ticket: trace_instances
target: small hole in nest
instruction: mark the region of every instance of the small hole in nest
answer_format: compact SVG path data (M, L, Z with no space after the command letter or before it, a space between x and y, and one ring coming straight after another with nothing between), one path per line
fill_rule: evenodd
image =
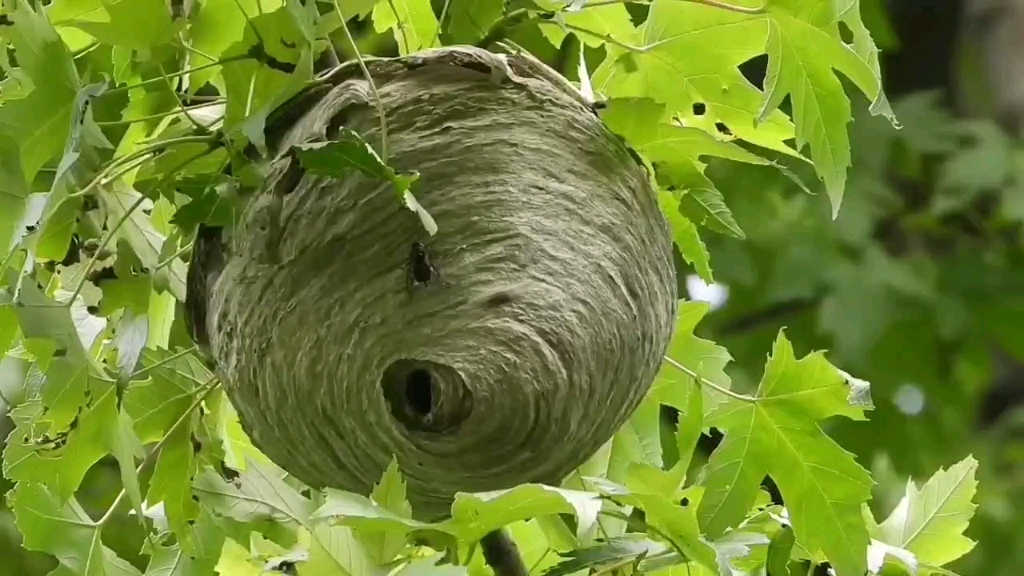
M428 371L424 369L415 369L408 373L406 377L406 400L409 406L415 411L423 415L428 415L433 406L432 377Z
M393 417L410 432L446 433L454 430L469 417L472 410L472 395L459 373L453 367L430 361L411 359L401 359L394 362L384 370L381 381L382 393Z

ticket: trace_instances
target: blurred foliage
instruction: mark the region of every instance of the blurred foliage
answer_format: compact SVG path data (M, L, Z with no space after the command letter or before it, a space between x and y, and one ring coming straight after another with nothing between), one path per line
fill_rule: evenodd
M714 165L708 172L725 192L736 221L748 235L744 242L724 237L707 238L717 281L728 287L728 302L710 315L699 331L727 348L737 360L731 373L738 386L753 386L760 375L741 370L756 365L781 325L803 348L828 350L834 363L871 382L875 408L869 422L835 421L828 432L871 469L876 482L874 508L882 514L896 504L908 476L921 479L973 452L981 460L979 510L968 534L980 542L974 551L951 568L964 575L1010 575L1024 563L1023 441L1013 399L1024 394L1024 380L1013 369L1014 360L1024 360L1024 211L1024 147L989 120L953 118L937 92L921 92L900 98L892 105L904 129L894 133L886 122L863 112L855 117L851 138L854 157L847 196L836 222L829 221L827 202L796 189L789 179L765 167Z

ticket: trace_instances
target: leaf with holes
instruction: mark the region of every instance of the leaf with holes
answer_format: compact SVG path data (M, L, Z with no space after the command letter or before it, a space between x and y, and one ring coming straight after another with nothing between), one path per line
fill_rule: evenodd
M302 90L313 77L313 50L289 10L283 6L273 11L264 12L250 18L243 32L243 39L233 44L223 52L223 60L232 60L223 65L224 92L227 99L223 126L230 133L239 133L260 150L266 151L266 123L272 111Z
M720 133L719 122L737 137L757 145L793 156L799 155L784 142L794 136L792 123L781 111L774 111L758 125L758 112L764 95L743 77L737 66L763 53L768 31L768 21L765 15L724 9L693 2L678 2L674 0L654 0L635 44L626 43L622 46L607 45L609 56L593 74L593 87L610 98L627 97L651 98L667 106L668 113L680 116L688 126L698 127L711 134Z
M57 497L66 498L75 493L89 469L116 447L118 453L130 455L137 451L128 443L124 447L114 444L120 441L116 386L113 382L103 381L89 374L89 365L78 364L65 356L51 360L46 371L46 380L39 395L16 407L10 414L16 426L4 451L4 476L16 482L35 482L47 485Z
M768 69L765 81L765 99L759 113L760 119L765 119L775 112L787 94L791 97L797 149L810 144L811 155L818 173L824 182L832 203L834 218L838 213L844 192L847 170L850 164L850 146L846 126L852 119L849 100L833 70L842 72L866 95L874 101L872 112L884 114L895 124L895 119L881 89L876 60L875 69L857 53L840 40L837 14L824 6L814 6L787 0L769 2L768 34L766 51L769 55Z

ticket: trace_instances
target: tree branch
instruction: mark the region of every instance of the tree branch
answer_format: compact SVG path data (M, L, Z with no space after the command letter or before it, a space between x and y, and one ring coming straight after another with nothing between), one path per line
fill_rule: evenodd
M487 534L481 540L481 546L486 563L494 570L495 576L528 576L528 570L520 555L515 542L504 529L498 529Z

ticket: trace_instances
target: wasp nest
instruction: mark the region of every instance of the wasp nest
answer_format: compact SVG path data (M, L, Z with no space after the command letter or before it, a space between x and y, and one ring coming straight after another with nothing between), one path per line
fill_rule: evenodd
M447 48L408 57L368 62L386 115L391 166L421 174L414 193L438 224L438 234L429 238L416 215L402 206L388 183L354 173L342 180L307 174L288 151L292 145L331 138L340 128L351 128L373 143L381 141L375 98L357 67L347 65L331 75L323 92L309 99L291 119L267 168L267 183L246 208L202 297L210 346L227 391L254 443L278 464L307 484L367 493L396 454L416 516L427 520L447 514L455 492L502 489L526 482L557 483L609 439L641 401L655 375L670 336L677 301L670 235L643 167L570 86L527 56L501 56L472 48Z

